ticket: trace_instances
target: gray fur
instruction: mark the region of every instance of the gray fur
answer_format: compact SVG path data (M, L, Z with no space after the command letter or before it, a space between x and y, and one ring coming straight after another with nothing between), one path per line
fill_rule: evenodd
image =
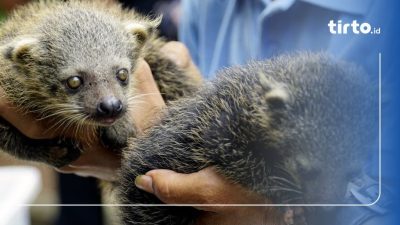
M231 68L220 72L215 80L205 86L192 98L186 98L169 107L165 112L162 121L154 127L143 137L132 139L129 147L125 150L118 192L121 203L130 204L135 203L144 204L161 203L157 198L136 188L133 184L134 178L152 169L170 169L182 173L192 173L209 166L215 166L217 171L234 183L238 183L270 199L275 203L343 203L348 182L360 173L369 156L377 147L374 141L377 134L377 98L373 98L375 90L364 74L349 64L337 61L323 54L299 53L262 62L254 62L244 67ZM125 224L192 224L199 212L191 208L179 207L122 207L122 214ZM303 210L295 209L295 224L312 224L312 215L304 215Z
M195 90L195 84L171 61L163 57L159 50L165 42L157 37L155 30L160 18L153 19L142 16L133 11L123 10L118 4L101 1L72 1L66 2L49 0L32 3L17 9L1 27L0 36L0 85L5 91L6 97L22 111L36 114L38 118L50 120L59 132L78 134L80 130L88 134L87 139L99 135L106 146L115 149L125 147L128 137L134 135L134 129L126 113L110 127L100 124L89 116L96 110L98 100L111 94L122 101L125 112L135 105L128 100L135 97L135 79L132 75L139 57L144 57L150 66L161 91L165 90L164 98L168 101L176 99ZM18 158L43 162L58 167L65 165L79 157L81 151L78 143L67 139L39 141L30 140L1 120L0 133L0 148ZM66 89L65 79L79 74L84 80L84 85L76 92ZM131 73L128 84L123 85L116 78L116 70L126 68ZM58 145L60 151L56 150Z

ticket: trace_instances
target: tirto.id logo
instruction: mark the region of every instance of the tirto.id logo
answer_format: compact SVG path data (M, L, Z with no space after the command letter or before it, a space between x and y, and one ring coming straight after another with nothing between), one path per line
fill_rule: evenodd
M328 24L329 30L331 34L348 34L346 33L351 32L354 34L380 34L381 30L380 31L380 27L373 27L368 23L366 22L361 24L356 21L358 20L353 20L351 24L349 23L342 23L341 19L336 22L335 23L332 19Z

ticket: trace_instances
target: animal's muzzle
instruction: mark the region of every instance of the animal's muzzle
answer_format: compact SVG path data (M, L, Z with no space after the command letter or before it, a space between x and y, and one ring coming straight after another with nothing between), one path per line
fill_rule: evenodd
M123 106L122 102L118 99L114 97L105 97L107 98L103 98L97 106L97 111L96 113L98 117L105 118L117 118L121 114L123 110Z

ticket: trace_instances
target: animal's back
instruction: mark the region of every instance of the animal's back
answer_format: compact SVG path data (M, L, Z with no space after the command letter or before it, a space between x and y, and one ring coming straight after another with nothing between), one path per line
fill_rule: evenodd
M243 67L230 68L221 72L214 81L198 92L195 98L182 100L168 109L161 124L151 129L146 137L133 140L123 162L120 192L122 203L160 203L156 198L137 189L131 183L131 178L156 168L170 169L184 173L190 173L209 166L215 166L219 172L229 179L273 200L274 203L343 203L347 182L355 176L359 174L374 146L376 113L376 100L373 96L374 89L362 73L349 64L343 63L323 54L299 53L262 62L255 62ZM123 209L126 221L137 221L146 224L168 224L171 220L178 224L184 224L196 218L196 211L179 208L155 208L147 209L127 207Z

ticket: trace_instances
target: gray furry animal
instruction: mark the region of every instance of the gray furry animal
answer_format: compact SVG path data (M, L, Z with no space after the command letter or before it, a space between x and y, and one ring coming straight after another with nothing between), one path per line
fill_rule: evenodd
M361 173L362 168L376 149L377 122L377 100L374 96L376 90L366 76L349 64L338 61L324 54L299 53L292 55L281 56L268 61L251 63L247 66L231 68L220 72L215 80L205 86L193 97L180 100L169 107L160 123L149 130L144 137L136 138L130 141L130 146L125 149L118 189L118 196L122 204L162 204L156 197L137 188L133 183L134 178L153 169L169 169L182 173L192 173L212 165L233 183L238 183L276 203L287 204L345 203L345 195L348 182ZM196 209L186 207L126 207L121 208L124 224L193 224L199 213ZM327 224L319 222L310 208L286 207L281 211L294 210L294 224ZM281 221L287 225L291 223Z
M131 75L135 70L136 63L139 57L143 57L149 64L164 99L168 101L176 99L195 90L196 83L187 76L171 61L164 57L159 50L165 42L156 36L156 28L161 18L152 19L138 14L133 11L123 10L118 4L101 1L53 1L49 0L32 3L17 9L0 27L0 87L4 89L7 98L23 112L33 113L40 119L47 119L52 125L51 129L68 134L87 133L100 136L106 146L116 149L126 146L128 136L134 135L134 129L130 122L126 112L132 105L128 104L130 100L140 97L135 94L135 78ZM82 149L76 141L63 137L58 140L34 140L26 137L4 120L0 118L0 149L22 159L38 161L58 167L64 166L79 157Z

